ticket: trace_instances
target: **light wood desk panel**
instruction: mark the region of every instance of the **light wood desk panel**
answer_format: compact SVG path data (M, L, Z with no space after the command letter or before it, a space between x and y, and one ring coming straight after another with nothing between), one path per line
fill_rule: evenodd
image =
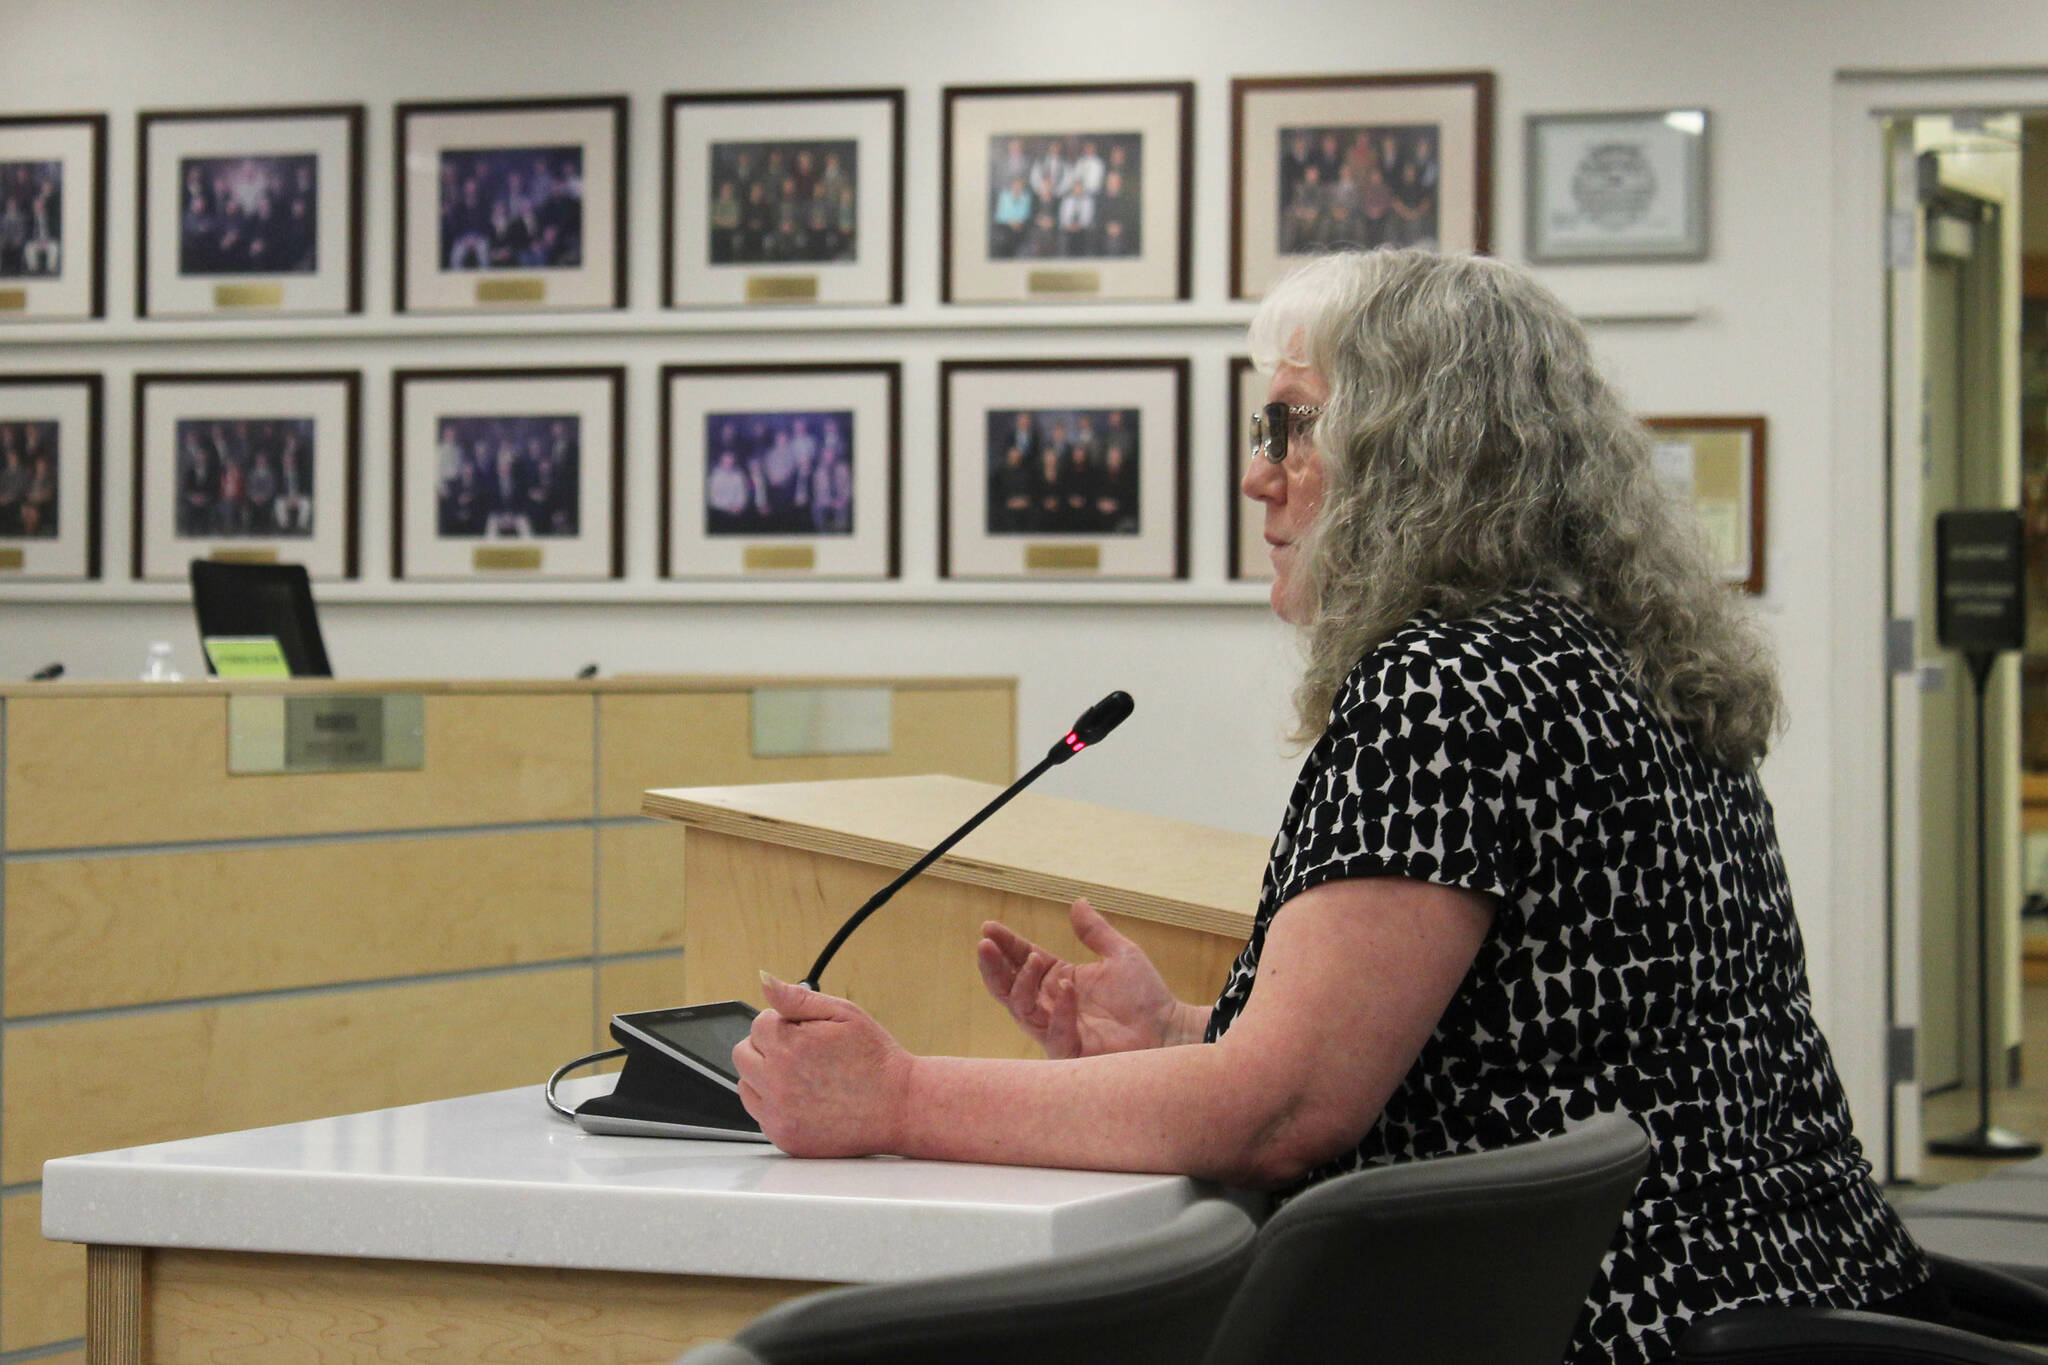
M893 748L886 754L810 755L757 758L752 751L751 690L653 694L604 694L599 700L601 814L639 814L644 790L688 784L782 783L942 772L981 781L1007 783L1015 776L1014 682L1007 680L847 680L830 686L890 686L893 693Z
M592 1046L592 971L580 966L424 983L258 999L242 1003L165 1009L8 1029L0 1069L0 1099L8 1119L0 1141L0 1184L38 1180L43 1162L59 1156L349 1112L362 1104L397 1105L530 1083L537 1089L554 1067Z
M685 842L680 831L667 822L648 821L640 824L606 826L598 831L598 950L606 954L680 949L683 944Z
M829 1286L807 1282L159 1249L145 1253L146 1301L131 1306L143 1330L135 1364L214 1365L248 1358L255 1342L265 1358L334 1365L366 1361L457 1361L482 1365L525 1365L537 1361L601 1360L610 1365L668 1362L698 1344L728 1338L776 1303Z
M590 953L595 832L586 827L490 834L22 861L8 871L5 925L5 1009L9 1018L194 998L554 961Z
M84 1248L73 1244L47 1242L40 1235L42 1197L34 1191L24 1191L0 1199L0 1351L18 1350L74 1335L84 1315L86 1260Z
M475 694L425 696L425 767L417 771L230 776L227 771L227 698L223 695L15 698L7 701L7 846L14 850L88 847L589 818L593 805L592 700L588 695Z

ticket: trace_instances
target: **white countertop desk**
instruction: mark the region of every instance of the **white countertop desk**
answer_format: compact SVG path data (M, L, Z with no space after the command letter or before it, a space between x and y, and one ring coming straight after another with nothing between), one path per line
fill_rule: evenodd
M89 1245L89 1358L96 1365L239 1358L254 1346L292 1344L298 1360L515 1360L547 1347L593 1361L668 1361L694 1343L730 1335L770 1305L827 1283L905 1279L1086 1251L1160 1224L1212 1190L1186 1178L875 1159L796 1161L767 1146L587 1135L551 1113L534 1087L50 1161L44 1168L44 1235ZM571 1106L612 1083L598 1076L564 1083L560 1094Z

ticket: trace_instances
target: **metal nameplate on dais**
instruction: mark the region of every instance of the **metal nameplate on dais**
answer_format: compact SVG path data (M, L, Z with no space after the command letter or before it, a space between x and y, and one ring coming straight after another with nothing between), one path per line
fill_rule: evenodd
M1032 294L1059 294L1064 295L1099 294L1102 288L1100 271L1091 270L1053 270L1039 269L1030 271L1027 277L1027 291Z
M485 546L474 549L472 557L473 567L478 570L536 571L543 567L543 552L539 546Z
M1024 547L1026 569L1030 571L1064 571L1099 572L1101 567L1101 546L1092 543L1078 544L1053 544L1030 544Z
M837 755L878 755L893 752L893 689L885 687L825 687L817 688L755 688L751 695L752 753L756 758Z
M271 283L267 284L216 284L213 293L215 306L222 309L241 308L281 308L284 302L284 292L282 284Z
M252 548L218 547L209 551L208 558L215 562L246 564L274 564L280 561L276 548Z
M539 278L502 278L478 281L475 290L476 301L481 304L502 303L538 303L546 301L546 281Z
M232 775L258 775L421 770L424 766L424 699L420 694L396 693L369 695L332 694L304 696L247 694L228 697L228 772Z
M816 549L809 545L750 545L743 551L743 567L749 571L810 571L816 568Z
M819 279L815 276L752 276L746 280L745 295L748 302L814 302L819 296Z

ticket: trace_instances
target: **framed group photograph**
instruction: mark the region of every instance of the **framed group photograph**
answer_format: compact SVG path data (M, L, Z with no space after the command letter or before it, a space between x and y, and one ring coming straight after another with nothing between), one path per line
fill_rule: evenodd
M1526 251L1531 261L1541 263L1703 260L1708 250L1708 112L1700 108L1634 112L1537 114L1526 118Z
M144 112L139 118L137 309L143 317L206 317L260 314L334 315L361 312L363 107L357 106Z
M1756 596L1764 591L1765 539L1765 464L1766 420L1761 416L1660 416L1642 419L1652 435L1651 458L1659 479L1673 494L1696 509L1722 578Z
M104 315L106 117L98 114L72 115L0 116L0 322L99 318Z
M1250 358L1239 356L1230 361L1229 449L1233 454L1228 466L1231 480L1227 503L1230 510L1230 552L1229 575L1235 581L1269 581L1274 575L1264 536L1263 507L1245 498L1241 489L1254 455L1250 435L1251 417L1266 403L1267 377L1259 372Z
M1029 578L1177 579L1187 575L1187 362L1183 359L942 361L940 381L941 576L960 579Z
M620 578L624 573L622 536L624 373L620 367L399 370L394 376L394 578L451 581Z
M360 375L353 371L139 373L134 382L135 493L133 507L133 573L138 580L183 582L193 557L251 563L299 563L316 579L336 580L356 577Z
M1238 79L1233 82L1232 297L1259 298L1293 263L1323 251L1407 246L1447 252L1485 252L1490 248L1493 96L1492 73L1476 72Z
M898 573L899 369L894 363L668 367L663 370L661 574L665 578L892 578Z
M666 127L664 301L669 308L790 303L890 305L902 300L903 91L896 89L727 93L668 96Z
M944 91L941 297L944 302L1021 302L1177 300L1190 297L1193 86L1188 82L1140 84L950 87Z
M96 374L0 375L0 585L17 581L83 581L100 577L102 381Z
M410 103L397 106L397 200L396 305L400 312L470 312L482 310L595 310L623 308L626 295L626 99L622 96L515 101Z

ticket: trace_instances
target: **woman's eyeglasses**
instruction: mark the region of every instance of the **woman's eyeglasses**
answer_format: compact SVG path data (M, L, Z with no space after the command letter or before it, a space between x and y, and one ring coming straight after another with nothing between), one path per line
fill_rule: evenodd
M1286 459L1293 435L1305 431L1322 410L1322 405L1305 405L1274 402L1252 412L1250 434L1252 453L1274 463L1281 463Z

